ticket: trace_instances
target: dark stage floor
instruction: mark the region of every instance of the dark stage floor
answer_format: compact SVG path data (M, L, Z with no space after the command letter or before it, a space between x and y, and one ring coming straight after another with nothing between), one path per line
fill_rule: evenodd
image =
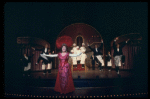
M96 67L95 70L90 69L92 68L88 69L85 73L85 71L73 71L72 74L73 79L78 79L80 75L80 79L96 79L97 77L100 78L116 78L120 77L123 78L128 77L132 77L134 74L128 70L120 70L120 74L118 75L116 71L113 69L110 71L109 72L107 68L102 69L104 70L103 71L99 71L98 67L97 69ZM50 76L47 72L44 76L42 71L36 72L31 73L31 76L34 78L38 78L40 77L42 79L56 79L58 71L58 69L52 69L51 74Z
M120 75L117 75L116 71L115 70L109 71L108 70L104 68L104 71L99 71L98 69L94 70L89 69L87 72L81 71L76 71L72 73L75 87L75 91L71 93L63 94L58 93L60 92L55 92L54 89L57 73L57 69L53 69L51 75L47 74L43 76L43 72L33 72L30 77L22 77L22 76L9 79L6 80L5 89L4 97L30 97L49 98L92 98L111 97L115 98L118 97L148 97L148 85L147 78L146 74L133 71L125 70L120 70Z

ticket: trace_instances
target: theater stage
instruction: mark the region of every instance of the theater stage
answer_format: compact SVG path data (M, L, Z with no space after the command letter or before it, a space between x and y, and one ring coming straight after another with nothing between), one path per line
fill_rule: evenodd
M105 78L119 78L117 77L121 78L119 77L123 78L128 77L132 77L134 75L131 71L130 73L130 70L120 70L120 74L118 75L116 71L115 70L115 69L110 70L112 71L108 71L108 69L106 68L103 69L103 71L99 71L98 67L97 69L96 67L95 70L92 70L92 68L87 68L89 69L85 72L86 71L73 71L72 74L73 79L95 79L100 78L98 79ZM52 69L51 72L51 74L46 73L44 76L43 71L36 71L31 73L31 77L35 78L48 79L56 79L58 71L58 69Z
M64 94L60 94L59 92L55 92L54 89L57 74L58 70L53 68L50 76L48 73L44 76L42 71L38 71L34 72L31 73L31 76L23 76L7 79L6 78L5 93L5 97L33 97L38 98L36 97L43 98L93 98L110 97L114 98L121 97L148 97L148 91L147 74L143 72L141 76L141 72L137 72L132 70L120 70L119 76L113 68L112 71L108 71L108 69L104 67L104 71L100 71L96 68L95 70L90 69L85 72L83 71L74 71L72 74L73 79L75 88L75 91L70 93Z

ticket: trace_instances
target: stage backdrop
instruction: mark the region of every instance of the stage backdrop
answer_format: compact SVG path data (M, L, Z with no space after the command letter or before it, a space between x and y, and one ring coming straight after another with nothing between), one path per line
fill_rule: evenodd
M141 42L142 38L140 34L138 33L131 33L129 34L124 35L118 37L120 38L115 42L120 44L126 41L128 39L130 39L128 43L123 47L122 52L123 50L123 55L125 55L125 66L122 65L122 63L120 69L132 69L137 65L133 65L136 63L133 63L137 60L135 60L139 53L141 49ZM111 49L112 63L112 68L115 68L113 53L114 53L113 45L114 39L111 43Z
M86 50L85 54L86 52L87 57L86 62L86 66L88 67L92 67L91 62L90 55L91 57L91 50L87 47L87 43L89 43L91 47L95 48L94 47L94 46L96 43L99 47L101 43L100 43L102 38L99 32L93 27L87 24L81 23L74 23L76 24L72 24L66 27L62 30L58 36L58 37L66 35L71 37L73 41L73 43L76 43L77 45L77 46L81 47L82 43L85 43ZM58 58L55 58L55 68L58 68ZM57 49L55 45L55 51L57 54L60 50ZM70 59L69 58L69 63L72 64L72 60ZM71 47L69 48L68 49L69 53L72 48L73 47ZM105 52L103 51L102 51L103 53ZM104 46L103 47L104 49Z
M34 64L36 63L38 59L40 54L41 54L42 51L35 51L30 47L34 47L36 49L43 49L41 48L45 47L46 44L48 44L48 48L50 48L50 44L46 41L45 40L33 37L18 37L17 39L17 43L19 47L18 47L20 51L19 53L18 51L18 55L21 57L19 58L23 57L24 52L25 53L29 56L31 56L34 52L34 55L31 59L31 70L34 71L41 71L42 67L42 64L40 63L37 65Z

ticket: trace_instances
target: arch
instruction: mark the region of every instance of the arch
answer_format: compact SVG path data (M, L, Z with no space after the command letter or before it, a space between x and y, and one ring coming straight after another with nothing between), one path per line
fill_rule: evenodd
M90 53L92 51L88 48L87 43L89 43L91 47L94 47L94 44L98 44L99 47L101 42L102 37L100 33L93 27L90 25L83 23L73 23L73 24L66 26L59 34L57 38L63 36L63 35L67 35L71 37L73 41L73 42L77 44L77 37L81 36L83 40L83 41L85 44L86 49L87 47L86 54L87 52L90 56L91 54L91 53L89 54L89 51ZM58 64L57 65L56 59L55 57L55 68L56 68ZM55 45L55 51L57 54L58 48L57 50ZM70 51L73 46L69 48L68 47L68 51L69 49ZM88 63L90 59L88 57ZM104 45L103 44L103 50L104 49ZM103 51L104 54L104 50Z
M82 35L78 35L75 40L75 42L79 47L81 46L79 46L77 41L78 37L81 37L82 39L82 43L84 43L84 39Z

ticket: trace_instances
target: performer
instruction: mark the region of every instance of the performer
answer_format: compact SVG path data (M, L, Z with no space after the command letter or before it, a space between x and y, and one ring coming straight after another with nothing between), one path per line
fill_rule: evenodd
M30 76L31 68L31 58L33 57L34 53L30 56L27 56L25 52L23 56L20 60L23 62L23 66L24 70L23 69L24 72L23 74L24 76L26 71L26 75Z
M116 37L113 43L114 55L113 53L115 63L115 67L116 67L117 74L119 74L119 66L121 66L121 60L123 53L122 54L122 49L126 44L129 40L129 39L124 43L120 46L119 44L115 45L116 40L118 40L118 37Z
M80 64L81 56L77 56L76 59L77 57L77 64ZM77 48L76 53L79 54L81 52L79 48L79 46L75 47Z
M95 70L95 59L94 52L92 52L92 54L90 58L92 59L91 63L92 61L92 70Z
M75 90L72 77L71 68L69 65L68 61L69 57L69 56L74 57L76 57L82 54L83 53L75 54L69 54L66 49L72 45L70 42L72 42L69 40L72 40L71 37L67 36L61 36L63 37L59 37L56 41L56 44L57 48L61 48L62 50L62 52L60 52L57 54L53 54L49 55L41 54L42 57L46 57L44 56L51 57L58 57L60 62L58 68L58 72L55 85L54 91L60 92L61 94L63 93L65 94L71 92ZM63 44L62 45L62 46L59 45Z
M96 44L95 47L96 48L91 48L87 42L87 44L90 49L94 52L94 58L95 56L94 60L95 59L98 65L99 62L99 68L101 72L101 68L103 71L102 66L104 66L103 55L103 53L99 51L103 48L103 40L101 40L101 46L99 47L98 48Z
M108 51L108 55L106 55L107 66L108 66L109 71L111 71L112 63L111 58L110 51Z
M86 44L82 43L82 47L80 47L80 51L82 52L81 57L80 55L81 59L80 64L82 64L82 68L84 68L85 60L87 57L87 55L85 53L86 50L85 45Z
M85 45L83 42L81 48L80 46L80 51L83 52L87 51L86 50Z
M48 54L48 43L47 45L46 43L45 48L41 49L36 49L32 47L32 49L38 51L42 51L41 55L42 54ZM48 64L48 60L45 59L40 56L39 55L38 61L36 62L36 66L40 61L43 62L45 63L43 64Z
M43 64L45 65L44 68L44 73L42 74L46 74L47 71L50 75L51 74L52 64L52 58L50 57L46 57L48 58L48 62L47 63L49 64ZM49 55L52 53L54 54L54 50L53 52L51 52L49 48L48 51Z
M76 57L72 57L73 67L73 68L77 68L77 58ZM72 54L77 54L76 50L77 52L77 50L75 42L73 45L73 49L71 51Z

